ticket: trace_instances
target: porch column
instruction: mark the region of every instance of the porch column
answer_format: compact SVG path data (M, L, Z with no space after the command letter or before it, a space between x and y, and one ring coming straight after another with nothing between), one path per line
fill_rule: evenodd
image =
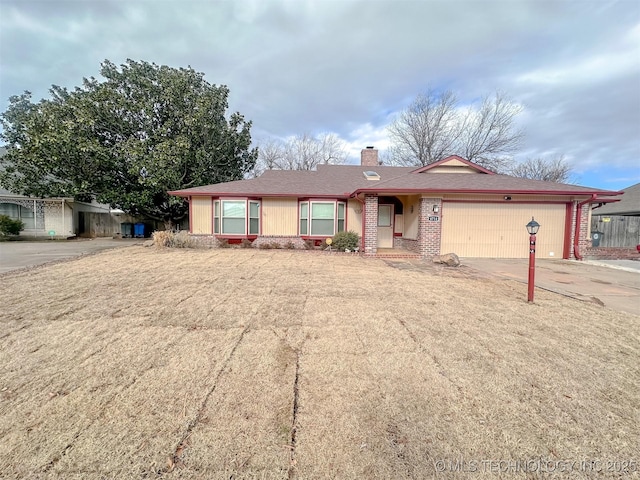
M575 260L574 248L575 230L576 221L577 205L578 201L572 201L571 204L571 209L570 218L571 218L569 226L569 259Z
M578 241L579 254L580 254L584 257L587 253L587 249L591 247L591 242L589 234L589 213L592 206L588 203L582 206L581 211L581 215L579 219L577 219L580 223L580 229ZM577 204L576 209L577 211Z
M365 194L364 204L365 227L364 232L363 246L365 255L375 255L377 251L377 235L378 213L378 199L377 195L369 194Z
M441 233L442 199L438 198L421 198L420 203L419 218L418 239L419 251L422 256L427 257L431 257L435 255L440 255ZM439 209L438 214L433 211L435 205Z

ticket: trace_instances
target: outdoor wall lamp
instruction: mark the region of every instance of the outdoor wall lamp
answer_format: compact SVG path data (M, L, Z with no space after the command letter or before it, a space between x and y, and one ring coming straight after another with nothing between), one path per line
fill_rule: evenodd
M528 302L533 302L534 298L535 272L535 257L536 235L540 228L540 224L534 220L534 216L532 219L526 226L527 231L530 235L529 265L528 280Z
M439 206L437 205L433 205L432 209L433 213L436 213L436 215L439 211Z

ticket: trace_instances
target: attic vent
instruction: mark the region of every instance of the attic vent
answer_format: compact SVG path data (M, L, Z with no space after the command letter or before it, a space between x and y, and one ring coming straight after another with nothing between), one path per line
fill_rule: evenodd
M363 173L365 177L369 180L380 180L380 176L377 172L373 171L364 171Z

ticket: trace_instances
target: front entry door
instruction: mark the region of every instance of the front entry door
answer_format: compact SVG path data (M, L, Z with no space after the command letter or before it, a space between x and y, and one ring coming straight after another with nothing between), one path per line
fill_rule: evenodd
M377 240L377 248L393 248L393 205L378 205L378 217Z

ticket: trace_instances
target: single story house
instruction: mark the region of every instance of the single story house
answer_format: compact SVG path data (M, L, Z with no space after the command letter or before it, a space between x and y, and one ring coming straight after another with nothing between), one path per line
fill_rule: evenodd
M20 235L33 236L45 236L49 235L60 238L74 236L74 213L71 205L73 198L36 198L18 195L0 187L0 215L5 215L23 222L24 228Z
M593 246L602 248L597 253L601 256L614 256L622 258L622 251L612 251L611 248L630 248L638 252L637 248L640 244L640 182L622 190L624 194L620 200L613 199L611 202L598 204L593 207L591 223Z
M270 170L256 178L229 182L168 192L189 200L189 233L208 239L225 238L231 242L249 239L258 245L262 242L292 243L302 247L305 239L320 242L340 231L349 230L357 232L361 239L361 252L367 255L386 254L391 249L404 249L425 257L451 252L466 257L522 258L528 256L529 244L525 225L534 217L541 225L538 235L537 255L544 258L581 258L581 251L589 246L589 218L592 204L602 197L612 198L622 193L580 186L525 179L495 173L457 156L451 156L426 167L400 167L379 165L377 149L367 147L361 151L361 165L320 165L316 171L292 171Z
M106 237L111 236L120 231L121 217L127 221L133 221L116 213L107 205L94 202L88 203L76 201L72 198L38 198L19 195L0 187L0 215L5 215L23 222L25 229L21 232L21 236L65 238L75 236L98 237Z

